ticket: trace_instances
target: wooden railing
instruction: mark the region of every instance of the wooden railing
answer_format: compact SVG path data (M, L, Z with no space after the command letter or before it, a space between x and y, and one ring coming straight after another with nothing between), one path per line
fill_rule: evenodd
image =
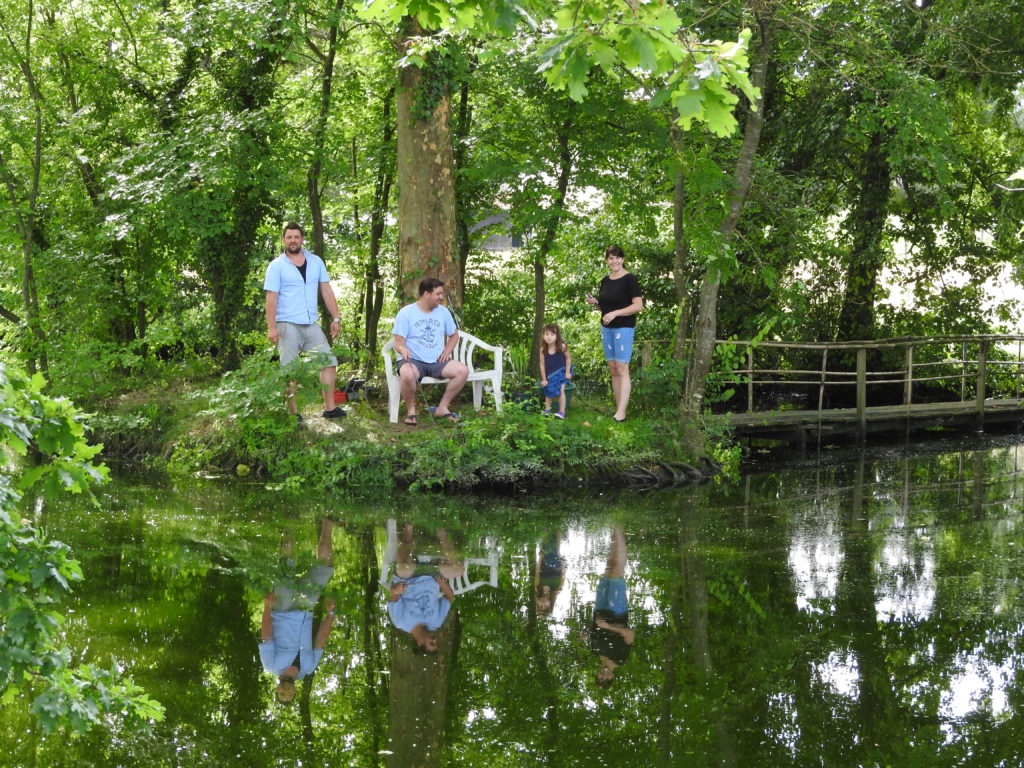
M730 375L719 375L718 380L746 388L746 412L754 411L756 387L810 387L817 395L817 410L824 410L826 389L830 387L854 387L856 407L860 413L867 407L869 388L878 385L902 385L904 406L913 405L914 384L947 382L946 389L958 393L962 403L972 395L980 414L985 400L991 395L1006 398L1020 398L1022 393L1024 335L945 335L926 337L907 337L869 341L831 342L796 342L717 340L715 346L745 349L745 367L735 368ZM817 368L756 367L757 356L768 354L787 363L810 354L821 359ZM638 340L640 368L650 366L659 347L669 354L672 342L664 340ZM869 370L869 358L891 358L892 350L900 350L901 367L885 370ZM1010 376L997 377L999 371L1010 371ZM842 362L842 369L829 366ZM1002 355L993 354L994 350L1002 350Z

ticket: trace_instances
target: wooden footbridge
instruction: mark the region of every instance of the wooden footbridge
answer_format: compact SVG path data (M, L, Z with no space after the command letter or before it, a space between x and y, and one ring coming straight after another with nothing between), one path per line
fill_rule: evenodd
M833 343L760 342L725 340L717 342L726 358L739 362L730 375L718 383L736 390L732 403L745 394L746 412L725 415L738 437L800 442L879 433L895 433L934 428L984 429L987 424L1024 422L1022 335L955 336L951 335ZM791 398L776 400L771 408L763 405L783 391Z

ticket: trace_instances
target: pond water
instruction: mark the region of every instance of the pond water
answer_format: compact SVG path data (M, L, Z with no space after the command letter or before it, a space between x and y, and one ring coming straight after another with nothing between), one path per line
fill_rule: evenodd
M118 661L167 710L166 719L143 733L98 728L80 740L40 734L22 701L2 710L0 766L714 766L1019 766L1024 763L1024 598L1024 449L1015 437L996 442L947 444L911 454L890 448L750 473L736 482L645 494L597 493L491 498L308 499L235 483L176 486L124 478L103 488L100 510L70 503L30 510L48 535L70 543L86 574L68 611L67 640L80 661ZM294 702L278 703L278 678L262 669L260 639L267 630L281 648L262 649L267 660L286 651L286 623L298 615L324 653L300 652L299 667L318 666L293 686ZM324 563L334 567L322 591L315 578ZM409 577L404 593L390 587L395 572ZM460 592L448 606L448 583ZM447 573L443 591L432 576Z

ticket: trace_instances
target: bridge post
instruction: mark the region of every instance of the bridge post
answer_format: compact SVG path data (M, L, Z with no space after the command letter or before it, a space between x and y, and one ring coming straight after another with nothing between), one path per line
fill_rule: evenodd
M858 348L856 354L856 403L858 431L862 438L866 433L866 348Z
M906 351L906 375L904 391L904 405L909 407L912 402L913 366L913 344L908 344Z
M984 403L986 395L986 385L987 359L989 344L989 340L981 340L979 344L977 375L976 384L976 407L978 431L984 431Z

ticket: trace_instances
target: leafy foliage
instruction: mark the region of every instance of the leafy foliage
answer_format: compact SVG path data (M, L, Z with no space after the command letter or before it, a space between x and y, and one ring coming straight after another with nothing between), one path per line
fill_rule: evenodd
M89 446L84 439L84 429L77 411L67 400L50 398L44 394L42 376L29 377L16 369L0 364L0 392L3 396L0 414L0 441L5 446L6 462L0 476L0 703L8 704L18 695L35 695L32 711L45 731L65 726L82 733L108 715L130 723L142 723L162 717L162 707L143 693L131 680L92 664L72 665L69 652L58 644L65 613L60 608L83 573L65 544L46 540L36 527L16 514L19 490L30 490L51 501L64 492L91 495L90 487L106 479L106 468L91 463L100 446ZM31 450L34 466L23 467Z

